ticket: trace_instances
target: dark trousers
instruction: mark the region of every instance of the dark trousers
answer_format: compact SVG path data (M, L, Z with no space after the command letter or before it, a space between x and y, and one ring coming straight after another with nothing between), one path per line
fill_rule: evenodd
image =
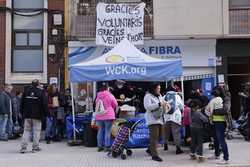
M191 145L191 154L196 154L196 152L198 156L203 156L203 128L201 128L191 127L191 140L192 138Z
M153 156L158 156L157 146L160 139L161 139L163 132L163 126L159 124L155 124L153 125L149 125L149 130L150 140L150 144L149 148L151 152L152 157Z
M177 147L181 147L181 125L178 124L171 121L167 122L166 123L164 129L165 127L165 144L167 144L170 138L171 134L171 132L174 140L174 142Z
M229 160L228 146L227 145L225 138L226 122L216 122L212 123L214 124L214 142L215 152L215 156L219 156L220 154L220 148L222 151L224 156L224 160Z
M247 138L246 136L247 140L250 140L250 112L246 113L248 114L247 121Z
M189 145L188 139L191 137L191 130L190 125L186 125L185 128L185 135L184 140L185 144L184 142L185 146L187 146Z
M64 132L65 126L63 120L56 120L56 137L59 141L60 140L64 138Z

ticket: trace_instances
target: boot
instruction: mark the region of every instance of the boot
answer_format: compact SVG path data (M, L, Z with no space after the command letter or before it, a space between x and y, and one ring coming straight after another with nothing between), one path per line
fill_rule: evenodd
M168 144L164 144L164 151L167 151L168 149Z
M180 147L177 146L176 149L176 155L180 154L184 153L183 152Z
M164 161L158 156L152 156L152 160L159 162L160 162Z
M51 138L50 137L46 137L45 141L46 139L46 144L51 144Z
M152 151L148 148L146 151L146 152L150 157L152 155L151 152Z

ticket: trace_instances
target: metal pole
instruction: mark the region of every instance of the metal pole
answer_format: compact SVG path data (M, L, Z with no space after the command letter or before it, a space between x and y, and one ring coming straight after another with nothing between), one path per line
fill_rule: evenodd
M75 112L74 97L73 88L73 84L71 81L70 85L71 89L71 95L72 109L72 114L73 128L73 140L76 141L76 133L75 118Z
M185 99L184 92L184 78L185 77L181 76L181 83L182 95L183 105L185 100L183 99Z

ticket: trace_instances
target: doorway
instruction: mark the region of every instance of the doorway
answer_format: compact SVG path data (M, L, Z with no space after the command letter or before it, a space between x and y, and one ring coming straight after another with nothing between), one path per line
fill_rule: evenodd
M228 73L227 75L228 79L228 83L231 94L231 99L232 105L231 109L233 118L237 120L240 114L240 97L238 94L241 90L242 92L242 85L247 82L250 82L250 57L240 57L238 58L234 57L228 59Z

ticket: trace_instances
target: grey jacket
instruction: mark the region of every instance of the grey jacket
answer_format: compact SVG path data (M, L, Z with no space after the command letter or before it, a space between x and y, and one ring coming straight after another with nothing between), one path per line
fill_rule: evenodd
M191 127L196 128L202 128L204 127L204 123L208 123L209 122L208 117L205 116L205 115L200 112L202 111L191 111L191 123L190 127L193 128Z
M11 102L11 98L10 97L6 92L2 91L0 93L0 114L4 115L5 114L9 115L10 113L10 109L11 105L10 107Z
M154 116L152 111L156 110L161 107L159 107L159 102L163 101L163 100L162 96L157 97L153 95L150 93L146 93L145 97L144 98L144 106L146 110L145 117L147 125L159 124L163 125L164 121L163 120L163 114L160 118L156 119Z

